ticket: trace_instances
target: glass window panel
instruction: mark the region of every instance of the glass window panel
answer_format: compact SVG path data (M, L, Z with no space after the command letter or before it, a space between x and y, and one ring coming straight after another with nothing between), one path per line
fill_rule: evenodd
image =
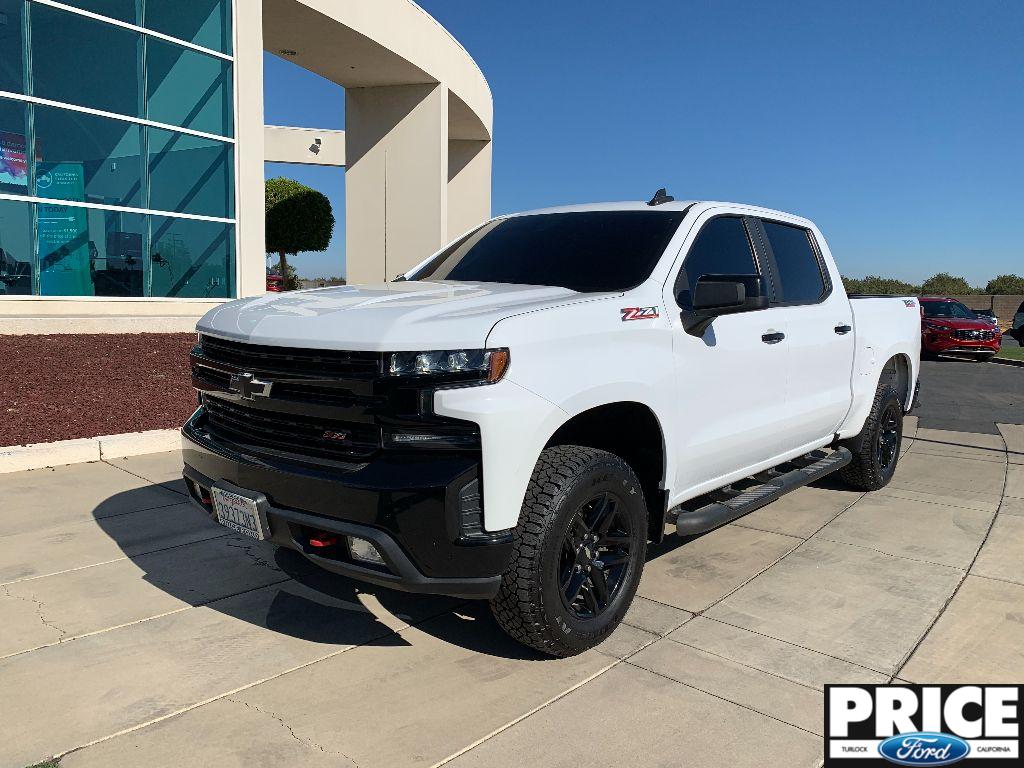
M132 116L140 116L140 99L138 65L142 37L139 33L45 5L32 4L32 70L33 94L40 97Z
M64 4L79 8L107 17L134 24L139 24L141 17L141 0L61 0Z
M35 108L35 136L36 194L41 197L136 207L142 207L141 181L142 165L140 145L142 127L132 123L38 104Z
M230 62L151 37L147 43L146 61L148 108L148 118L152 120L225 136L232 136L232 91Z
M233 172L233 158L232 145L224 142L149 127L149 154L150 198L148 207L157 210L189 213L229 218L234 217Z
M85 208L57 203L37 204L37 248L40 294L57 296L145 296L143 246L145 217L139 214Z
M145 27L211 49L231 54L231 31L230 0L190 0L186 3L176 0L145 0Z
M0 295L24 295L32 293L33 258L30 243L31 223L31 206L28 202L0 200Z
M0 90L19 93L25 93L25 86L23 72L22 17L24 10L24 0L0 0L0 58Z
M27 107L24 103L0 99L0 191L13 194L28 194L28 185L26 157L26 121Z
M781 301L789 303L812 303L818 301L825 292L825 285L819 260L810 243L810 233L803 228L767 221L762 221L774 257L781 289Z
M163 297L228 298L234 296L234 225L195 220L153 216L151 220L151 247L152 295Z

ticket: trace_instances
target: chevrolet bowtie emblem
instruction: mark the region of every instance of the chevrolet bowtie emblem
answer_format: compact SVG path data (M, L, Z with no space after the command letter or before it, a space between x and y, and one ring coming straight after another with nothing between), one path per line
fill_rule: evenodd
M256 397L269 397L271 390L272 382L264 382L256 379L252 373L231 374L228 390L237 394L243 399L252 400Z

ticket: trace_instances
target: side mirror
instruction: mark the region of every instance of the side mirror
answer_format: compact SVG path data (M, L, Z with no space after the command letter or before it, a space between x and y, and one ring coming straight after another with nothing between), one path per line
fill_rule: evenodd
M678 302L684 307L681 317L685 332L695 336L702 336L713 320L719 316L763 309L769 306L765 279L759 275L703 275L697 282L692 291L688 310L685 301Z

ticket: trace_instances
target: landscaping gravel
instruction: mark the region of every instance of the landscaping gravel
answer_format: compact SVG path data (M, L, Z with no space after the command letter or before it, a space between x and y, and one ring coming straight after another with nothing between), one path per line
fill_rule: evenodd
M188 356L195 334L144 334L23 335L19 336L0 335L0 446L5 446L179 427L196 407L196 394L191 387Z

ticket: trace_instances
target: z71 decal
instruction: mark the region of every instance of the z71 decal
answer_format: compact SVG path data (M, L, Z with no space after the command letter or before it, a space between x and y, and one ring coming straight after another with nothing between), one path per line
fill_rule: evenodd
M659 317L658 307L654 306L649 307L634 307L622 308L620 311L622 315L622 321L626 321L650 319L655 319Z

